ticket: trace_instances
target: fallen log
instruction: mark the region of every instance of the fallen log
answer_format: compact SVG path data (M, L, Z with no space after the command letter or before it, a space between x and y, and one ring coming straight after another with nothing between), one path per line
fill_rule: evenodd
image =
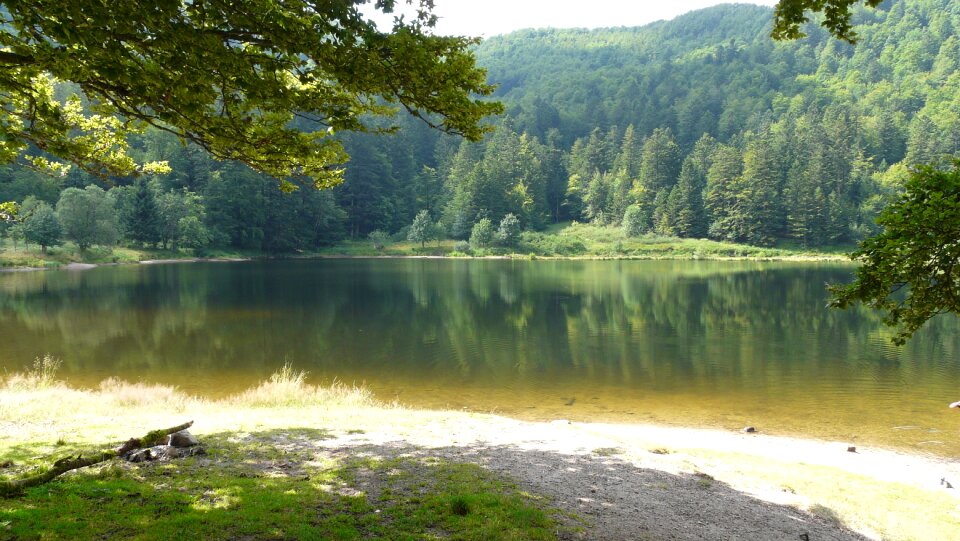
M163 439L192 426L193 421L167 429L153 430L140 438L132 438L116 449L101 451L85 459L80 453L75 457L71 456L57 460L52 466L44 472L18 479L8 480L0 480L0 497L9 497L21 493L24 489L44 484L69 471L101 463L114 458L120 457L134 450L159 444Z

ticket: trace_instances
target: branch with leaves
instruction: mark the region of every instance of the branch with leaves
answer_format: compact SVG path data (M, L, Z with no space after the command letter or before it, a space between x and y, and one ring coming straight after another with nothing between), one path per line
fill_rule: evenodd
M19 206L14 202L0 202L0 221L11 222L15 220L18 214Z
M914 171L904 187L903 193L884 210L877 223L884 228L881 234L865 240L851 257L864 264L857 269L853 284L831 286L832 306L846 308L858 301L885 312L884 323L899 327L894 343L902 344L930 318L943 313L960 313L960 159L948 169L926 166Z
M800 27L809 22L808 12L821 12L824 18L821 24L835 37L853 44L858 38L851 21L851 11L855 5L862 3L871 7L876 7L881 4L882 0L781 0L775 8L774 21L774 26L771 34L774 39L781 40L799 39L805 36Z
M0 162L12 162L29 144L102 177L144 173L126 155L125 136L149 125L199 145L217 158L235 160L280 179L287 188L306 178L322 189L341 181L340 165L348 159L336 134L341 131L389 131L394 127L372 118L390 118L400 107L441 129L478 141L489 129L481 119L502 111L501 104L480 99L494 91L469 50L474 39L433 35L433 0L418 0L418 14L411 22L396 16L391 32L383 32L360 11L369 0L320 1L314 0L248 0L240 3L217 0L176 1L146 5L137 0L118 0L106 3L90 0L1 0L3 23L0 27ZM53 99L59 82L70 83L90 99L96 115L82 122L75 114L79 102ZM397 0L376 0L374 9L392 14Z

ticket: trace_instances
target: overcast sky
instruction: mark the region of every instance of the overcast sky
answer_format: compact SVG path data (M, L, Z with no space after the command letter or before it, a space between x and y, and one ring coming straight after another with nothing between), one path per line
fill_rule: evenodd
M435 0L435 13L441 18L435 30L436 34L447 34L489 37L519 29L549 27L560 28L583 27L587 28L643 25L660 19L671 19L681 14L724 2L715 0L486 0ZM742 3L751 3L773 6L777 0L733 0Z

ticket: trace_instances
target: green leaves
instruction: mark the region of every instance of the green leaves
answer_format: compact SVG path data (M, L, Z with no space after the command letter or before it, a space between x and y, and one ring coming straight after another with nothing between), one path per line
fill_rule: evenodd
M904 191L881 215L877 223L884 228L882 233L864 241L851 257L864 263L857 271L853 284L831 286L832 306L845 308L858 301L885 312L884 323L900 328L893 342L902 344L929 319L941 313L960 313L960 160L948 170L927 166L914 171L904 187Z
M120 0L104 4L96 0L4 0L9 22L0 32L0 93L10 105L0 108L0 161L12 161L28 142L102 177L162 172L162 164L137 165L126 155L125 136L148 124L200 145L217 158L236 160L285 181L309 179L321 189L342 181L340 166L348 159L334 133L341 130L366 131L371 117L392 115L398 105L444 130L478 141L489 129L480 120L503 109L498 103L479 100L493 91L468 49L473 40L430 35L432 2L420 2L420 15L411 22L396 21L392 34L381 32L358 11L363 0L336 2L253 0L237 4L206 1L153 3L147 8L137 0ZM77 97L63 105L52 98L55 80L74 82L101 109L98 115L83 118ZM394 2L379 2L376 7L389 13Z
M802 38L806 35L800 30L800 26L810 21L805 11L823 12L824 18L821 24L836 38L852 43L857 42L857 35L852 28L850 12L853 6L862 2L871 7L877 7L883 0L780 0L775 10L774 21L774 27L771 33L772 37L777 40L786 40Z
M0 221L9 222L14 221L17 216L19 208L15 202L0 202Z
M423 246L425 242L432 239L432 223L428 210L421 210L416 216L410 227L408 234L408 239L410 242L419 243Z

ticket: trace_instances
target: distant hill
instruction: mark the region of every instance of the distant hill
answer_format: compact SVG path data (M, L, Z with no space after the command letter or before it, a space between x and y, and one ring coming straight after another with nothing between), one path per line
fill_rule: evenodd
M875 10L859 9L856 16L862 41L855 47L835 40L817 26L808 26L808 38L795 42L777 43L769 38L773 10L761 6L742 4L720 5L642 27L587 30L526 30L485 40L476 50L479 63L489 69L489 79L500 84L497 96L508 103L518 131L527 131L542 138L550 128L559 128L566 144L598 127L634 125L640 134L648 134L658 127L670 127L683 147L688 147L705 131L724 141L747 128L751 117L763 113L779 118L798 96L804 106L842 104L865 116L903 113L901 130L920 112L939 117L940 128L948 129L956 121L939 113L944 101L953 101L957 93L956 64L958 57L956 27L960 5L949 0L917 1L887 2Z

